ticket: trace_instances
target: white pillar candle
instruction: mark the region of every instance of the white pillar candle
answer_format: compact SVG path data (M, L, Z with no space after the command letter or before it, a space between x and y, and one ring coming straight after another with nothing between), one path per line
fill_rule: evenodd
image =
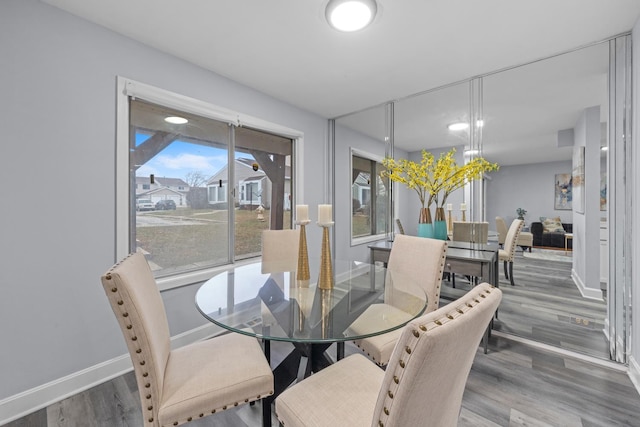
M319 205L318 206L318 222L321 224L328 224L328 223L332 222L332 205L328 204L321 204Z
M448 211L452 211L453 209L453 207L451 203L448 203L447 205L447 209Z
M309 221L308 205L296 205L296 215L297 221Z
M466 203L461 203L460 208L461 211L466 211Z

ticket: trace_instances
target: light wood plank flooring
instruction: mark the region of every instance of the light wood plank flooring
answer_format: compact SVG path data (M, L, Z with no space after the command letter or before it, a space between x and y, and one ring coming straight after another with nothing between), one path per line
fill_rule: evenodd
M571 277L572 264L560 262L522 257L522 252L518 251L514 263L515 286L511 286L504 276L502 262L500 266L500 287L504 293L499 312L499 319L494 326L496 330L568 350L604 359L609 360L609 347L603 331L606 314L606 302L583 298ZM464 278L456 276L456 290L445 279L443 283L441 305L459 296L471 287Z
M486 356L479 348L467 384L458 425L463 427L492 426L580 426L584 427L605 426L640 426L640 397L625 372L529 346L506 338L493 335ZM9 424L6 427L100 427L143 426L133 374L129 373L71 397ZM257 427L261 425L261 405L250 406L245 405L192 423L193 427L218 426ZM273 343L274 352L286 353L288 343ZM346 347L347 354L361 351L349 343Z
M490 340L489 355L478 351L465 391L459 426L640 426L640 397L622 367L604 362L596 363L528 345L495 333ZM527 258L518 253L514 266L515 287L504 279L501 265L500 286L504 294L494 329L601 359L608 359L608 347L602 331L606 308L604 302L583 299L570 277L571 264ZM8 424L7 427L100 426L142 426L134 375L130 373L83 392ZM261 412L259 404L252 407L247 405L191 423L195 426L261 426ZM467 280L457 277L455 290L445 281L442 288L441 306L471 288ZM287 343L273 343L274 363L288 351ZM346 354L360 351L354 346L346 344Z

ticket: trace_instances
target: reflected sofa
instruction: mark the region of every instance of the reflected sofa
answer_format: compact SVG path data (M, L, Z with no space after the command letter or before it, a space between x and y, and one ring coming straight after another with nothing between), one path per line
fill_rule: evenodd
M533 235L533 246L538 247L552 247L565 248L565 233L572 233L572 224L568 223L561 223L563 231L544 231L544 227L542 222L531 222L530 230ZM572 238L567 242L568 248L572 248Z

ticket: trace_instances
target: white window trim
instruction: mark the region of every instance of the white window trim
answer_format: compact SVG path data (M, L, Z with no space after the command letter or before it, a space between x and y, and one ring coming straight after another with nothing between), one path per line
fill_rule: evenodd
M352 193L351 172L353 169L353 157L354 155L378 162L378 163L382 163L384 157L352 147L350 148L349 165L349 195L350 199L346 201L352 207L352 199L351 201ZM353 222L351 218L349 223L351 247L357 246L372 242L381 240L387 236L387 233L372 234L367 236L359 237L353 237ZM388 222L392 220L387 217Z
M301 165L304 158L304 136L303 132L248 115L235 112L204 101L182 95L126 78L118 75L117 80L116 143L116 186L115 202L116 206L115 260L123 259L129 252L130 207L129 188L129 96L232 124L238 126L245 125L257 130L273 133L293 140L294 174L295 178L294 191L297 204L304 203L304 178ZM188 272L158 279L159 290L164 290L204 281L221 272L239 264L228 265Z

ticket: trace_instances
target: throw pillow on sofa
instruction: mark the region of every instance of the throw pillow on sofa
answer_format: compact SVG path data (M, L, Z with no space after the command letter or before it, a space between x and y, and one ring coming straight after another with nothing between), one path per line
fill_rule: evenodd
M558 232L564 232L564 227L563 229L562 223L559 217L555 217L557 218L548 218L544 220L542 224L543 226L543 231L545 232L549 232L553 233Z

